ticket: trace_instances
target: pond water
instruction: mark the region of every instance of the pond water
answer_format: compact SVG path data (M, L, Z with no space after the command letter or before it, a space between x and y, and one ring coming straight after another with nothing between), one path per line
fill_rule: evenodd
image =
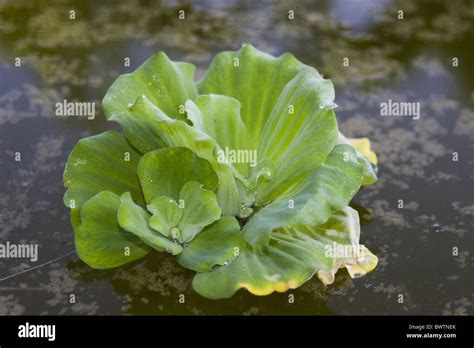
M473 169L474 117L473 113L474 61L474 1L362 1L358 0L312 1L201 1L127 1L99 2L91 1L0 1L0 242L39 244L39 261L5 259L0 261L0 315L33 314L287 314L319 315L340 314L473 314ZM98 271L88 268L75 254L68 209L63 206L62 174L67 156L80 138L120 127L105 121L99 105L108 87L119 74L132 71L156 51L164 51L174 60L189 61L197 66L197 78L201 77L214 54L224 49L238 49L245 41L275 56L289 51L305 63L313 66L335 83L338 125L347 136L370 138L379 158L379 182L361 191L352 202L363 218L361 241L379 257L379 266L367 276L355 280L340 270L333 285L325 287L315 277L300 288L286 293L257 298L242 290L229 300L212 301L202 298L191 289L192 273L182 268L169 256L156 253L139 262L114 270ZM54 103L64 101L96 101L96 119L54 117ZM380 104L389 100L420 102L420 119L380 116ZM295 295L294 304L288 304L288 293ZM124 57L130 57L131 67L124 67ZM179 10L185 10L186 19L178 19ZM178 303L179 294L185 294L185 303ZM16 152L21 152L21 161L15 161ZM294 10L294 19L287 18L290 10ZM343 66L344 57L349 58L349 66ZM14 66L18 56L22 66Z

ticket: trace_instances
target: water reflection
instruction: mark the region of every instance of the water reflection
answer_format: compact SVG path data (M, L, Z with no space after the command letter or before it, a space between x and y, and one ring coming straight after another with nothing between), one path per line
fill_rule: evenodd
M352 281L348 275L344 273L339 274L334 284L328 289L318 281L314 279L297 291L263 297L258 297L241 290L230 299L222 300L209 300L201 297L192 290L191 283L193 272L185 269L178 265L173 258L162 253L153 253L142 260L119 269L98 271L90 268L81 261L68 262L67 268L72 278L88 284L106 282L112 285L115 292L127 299L127 304L122 307L123 312L130 314L178 314L182 315L197 314L228 315L247 314L286 315L335 314L332 310L325 305L333 291L343 291ZM290 299L289 294L294 295L294 302ZM184 295L184 303L179 302L183 300L180 295Z

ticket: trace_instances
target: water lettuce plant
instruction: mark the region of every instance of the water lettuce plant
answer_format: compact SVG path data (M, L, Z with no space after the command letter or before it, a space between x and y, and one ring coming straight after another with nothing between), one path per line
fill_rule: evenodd
M196 271L192 287L203 296L214 299L231 297L238 289L245 288L257 296L298 287L315 275L325 284L331 284L338 269L345 268L353 278L375 269L377 258L359 242L360 232L359 215L348 204L361 187L376 182L376 158L367 139L348 139L339 132L333 106L334 90L332 83L288 53L276 58L245 44L240 50L221 52L214 57L204 78L196 83L193 79L195 68L192 64L172 61L162 52L155 54L132 73L119 76L103 98L103 109L108 120L119 122L125 133L110 131L80 140L69 156L64 173L65 192L64 203L70 208L77 255L92 268L101 269L117 267L144 257L153 250L173 254L180 265Z

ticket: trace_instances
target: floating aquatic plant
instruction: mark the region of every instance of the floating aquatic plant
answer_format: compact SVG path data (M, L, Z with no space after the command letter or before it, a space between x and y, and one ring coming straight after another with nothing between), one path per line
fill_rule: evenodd
M345 267L351 276L363 275L375 268L378 259L359 242L360 230L358 213L348 203L361 187L376 182L376 158L367 139L347 139L339 132L333 108L334 90L332 83L288 53L276 58L245 44L239 51L217 53L203 79L197 82L192 79L196 68L188 63L171 61L164 52L157 53L131 74L122 75L113 83L103 100L103 109L108 120L120 123L125 133L110 131L80 140L70 155L64 173L66 192L64 202L70 209L77 253L88 266L98 269L114 268L139 259L154 250L173 254L179 264L197 272L193 280L193 288L203 296L214 299L231 297L241 287L257 295L265 295L300 286L315 274L326 284L332 283L337 270Z

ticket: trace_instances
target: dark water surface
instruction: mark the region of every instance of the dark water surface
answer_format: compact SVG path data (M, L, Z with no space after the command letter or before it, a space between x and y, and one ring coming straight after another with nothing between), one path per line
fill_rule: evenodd
M0 259L0 314L408 314L473 314L473 237L474 41L474 1L318 1L316 5L309 1L195 1L13 1L0 1L0 243L39 243L38 262L18 259ZM363 218L361 242L379 256L379 266L366 277L352 279L343 271L338 272L335 284L325 287L315 278L290 293L295 295L295 304L288 304L288 293L256 297L242 290L229 300L207 300L194 293L191 286L192 272L182 269L170 256L155 253L142 261L116 270L96 271L87 267L75 254L68 209L62 205L62 173L67 156L79 139L117 126L105 121L99 104L108 87L119 74L132 71L154 52L163 50L174 60L183 60L196 64L200 78L214 54L225 49L238 49L244 41L275 55L290 51L303 62L315 67L335 83L338 124L347 137L369 136L379 157L379 182L361 191L352 202ZM54 117L54 104L65 99L72 101L97 101L96 119ZM388 99L421 103L421 119L380 116L380 104ZM186 11L185 21L177 19L180 8ZM123 67L124 57L131 57L131 67ZM288 20L288 10L295 10L295 20ZM14 67L15 57L21 57L22 67ZM178 294L185 294L186 303L178 303ZM404 20L397 19L397 10L404 10ZM349 68L342 65L343 57L349 57ZM69 10L75 10L76 20L69 19ZM21 162L14 161L16 151L22 154ZM453 56L458 58L459 66L453 66ZM70 303L70 294L75 295L76 303ZM403 209L397 208L400 198L404 203ZM458 153L458 161L453 161L453 152Z

